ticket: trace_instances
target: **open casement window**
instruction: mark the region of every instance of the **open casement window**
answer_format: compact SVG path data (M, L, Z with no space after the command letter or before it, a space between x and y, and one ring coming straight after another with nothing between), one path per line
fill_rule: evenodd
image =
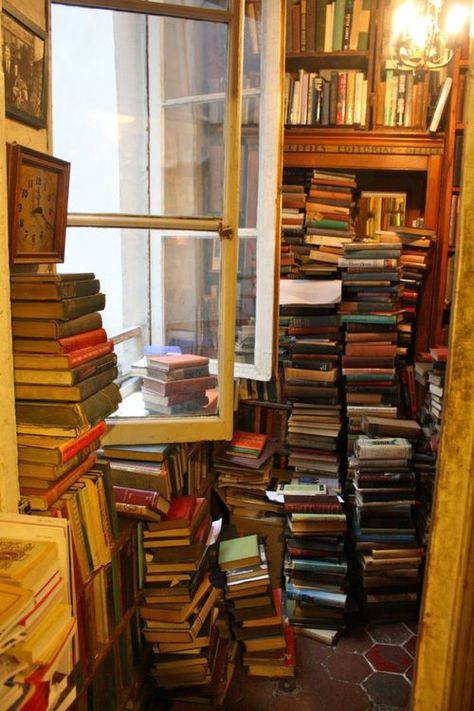
M118 355L123 403L111 419L107 442L171 441L227 438L232 431L233 376L269 379L272 367L273 284L277 211L276 191L280 151L278 85L269 96L262 92L264 73L280 76L280 3L215 0L167 3L132 0L63 0L52 5L53 154L72 162L65 261L59 272L95 271L107 300L102 320ZM139 369L145 352L165 349L207 357L218 384L203 396L163 401L144 391ZM268 37L263 28L273 28Z

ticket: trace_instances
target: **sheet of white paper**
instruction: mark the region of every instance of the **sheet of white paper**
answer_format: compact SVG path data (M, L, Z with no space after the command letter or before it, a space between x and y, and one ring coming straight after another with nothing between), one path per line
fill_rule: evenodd
M284 279L280 279L280 292L279 301L280 305L297 304L317 305L339 303L341 299L342 280L330 280Z

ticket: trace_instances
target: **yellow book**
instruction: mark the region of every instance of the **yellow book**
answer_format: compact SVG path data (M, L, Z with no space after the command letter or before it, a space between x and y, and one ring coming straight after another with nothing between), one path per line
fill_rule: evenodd
M68 635L76 622L72 615L72 610L70 604L60 603L51 609L41 620L38 624L28 636L10 649L10 652L21 661L36 665L49 663L56 651L61 646L64 637Z

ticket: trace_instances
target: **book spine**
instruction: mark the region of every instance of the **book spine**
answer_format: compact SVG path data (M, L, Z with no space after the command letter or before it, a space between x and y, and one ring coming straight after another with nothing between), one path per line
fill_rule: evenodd
M92 345L90 345L68 353L68 362L69 368L72 368L94 359L112 352L114 345L112 340L109 340L104 343L99 343Z
M105 421L100 421L86 433L74 439L70 440L60 447L60 464L65 463L94 441L99 440L100 436L106 432L106 425Z
M80 478L88 471L92 468L95 462L95 457L92 453L78 467L67 474L53 486L46 490L41 490L30 487L20 487L20 493L28 499L33 510L46 510Z
M113 490L114 497L116 504L129 504L147 507L148 508L157 511L161 508L159 504L160 496L158 492L118 486L114 485Z

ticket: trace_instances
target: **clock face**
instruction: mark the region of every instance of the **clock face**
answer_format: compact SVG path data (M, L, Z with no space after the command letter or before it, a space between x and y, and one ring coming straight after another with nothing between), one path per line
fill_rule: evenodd
M54 246L58 181L58 173L24 162L22 166L18 196L18 224L17 247L18 253L52 252Z

